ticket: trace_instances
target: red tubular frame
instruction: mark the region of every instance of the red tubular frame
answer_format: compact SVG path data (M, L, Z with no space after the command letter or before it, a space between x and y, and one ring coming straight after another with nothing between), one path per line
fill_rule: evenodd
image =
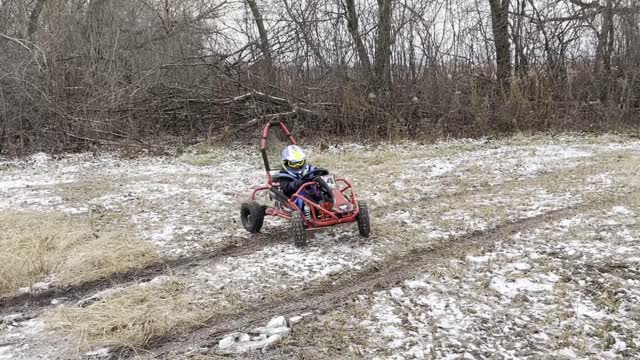
M312 214L311 220L304 219L312 228L317 228L352 222L356 221L359 210L357 203L356 194L349 182L344 179L336 179L336 183L342 182L346 184L345 188L338 190L343 193L351 188L351 195L350 202L354 207L349 215L340 217L331 211L325 209L319 205L300 195L303 190L308 187L317 184L314 182L308 182L302 185L298 191L294 194L292 196L289 202L297 211L302 212L292 200L299 199L301 200L310 207ZM322 221L318 219L318 210L320 214L328 215L331 219Z
M303 184L296 193L291 196L285 204L292 212L297 211L303 215L302 210L295 204L294 200L300 199L310 207L312 215L311 219L307 219L303 216L302 217L307 229L318 228L347 223L355 222L360 210L358 206L356 193L351 184L346 179L336 179L336 187L340 182L347 185L338 191L344 194L345 191L351 190L351 198L348 199L354 208L348 215L340 217L331 211L325 209L299 194L307 187L317 184L314 182L308 182ZM260 149L263 156L267 178L267 182L266 186L258 187L252 192L251 199L255 201L258 192L272 190L274 187L266 153L267 141L268 134L272 125L278 125L283 132L292 146L297 143L283 122L277 121L271 121L265 125L262 135ZM266 215L280 217L290 221L292 217L290 214L274 207L270 207L265 210ZM329 217L331 219L322 221L318 219L319 213Z
M272 180L271 175L269 172L269 167L268 160L266 156L267 140L269 131L272 125L276 125L277 124L282 131L287 137L290 144L295 145L297 144L291 133L283 122L278 121L270 122L265 125L262 135L261 140L261 144L260 148L265 164L265 169L267 173L267 186L272 187Z

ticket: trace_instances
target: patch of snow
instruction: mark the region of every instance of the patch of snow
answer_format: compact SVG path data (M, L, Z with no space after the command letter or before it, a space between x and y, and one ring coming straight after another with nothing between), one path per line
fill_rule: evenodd
M488 262L491 258L490 256L485 255L483 256L466 256L466 260L473 262L480 263Z
M488 358L498 353L509 358L613 358L637 356L637 345L629 347L640 328L640 321L628 315L637 313L637 303L640 299L640 281L624 278L626 269L623 265L614 272L606 271L608 263L629 263L640 257L640 241L629 242L627 234L637 231L637 225L628 221L629 213L594 209L569 219L559 219L532 229L526 229L495 245L492 250L479 255L467 255L463 261L453 261L433 274L426 274L404 282L401 287L374 293L373 297L363 296L360 301L364 304L371 303L370 317L360 323L370 332L368 354L375 358L378 352L393 348L393 353L403 357L421 353L438 358L460 359L472 353L478 358ZM596 332L612 323L616 324L615 342L608 351L603 337ZM600 302L605 291L616 299L616 308L604 308ZM567 346L557 349L557 338L571 334L566 340ZM616 226L608 225L613 220Z
M555 355L559 357L561 359L578 359L578 356L574 350L570 348L564 348L555 352Z
M217 348L216 353L224 355L235 354L241 354L257 350L264 352L280 341L288 335L290 330L284 317L280 316L272 319L265 327L254 329L250 334L237 332L229 335L220 340Z
M82 354L82 358L87 360L94 359L106 359L111 358L112 354L111 353L111 349L107 348L102 348Z
M611 211L610 215L615 215L619 214L633 216L634 214L634 212L630 210L623 206L614 206Z
M598 320L602 319L606 317L606 313L601 310L596 309L593 304L585 300L581 300L575 304L575 311L577 319L585 318L595 319L593 320Z

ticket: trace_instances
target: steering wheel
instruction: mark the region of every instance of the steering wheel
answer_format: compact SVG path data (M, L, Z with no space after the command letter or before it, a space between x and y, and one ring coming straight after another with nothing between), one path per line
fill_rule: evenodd
M325 169L315 169L315 170L311 172L306 176L314 180L319 177L322 176L329 175L329 171Z
M333 192L331 187L330 187L322 176L328 175L329 173L327 170L321 169L317 171L316 171L312 174L316 175L313 177L313 181L317 183L318 185L324 192L327 196L329 200L333 202L334 198L333 197Z

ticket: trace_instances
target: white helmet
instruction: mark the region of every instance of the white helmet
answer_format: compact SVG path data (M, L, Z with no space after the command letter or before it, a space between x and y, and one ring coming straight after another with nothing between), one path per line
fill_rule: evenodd
M282 152L281 157L283 166L286 171L298 175L304 173L307 168L306 155L300 147L296 145L288 145Z

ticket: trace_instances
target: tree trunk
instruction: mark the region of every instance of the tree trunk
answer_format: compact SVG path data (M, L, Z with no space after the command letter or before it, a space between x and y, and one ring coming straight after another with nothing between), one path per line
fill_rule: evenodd
M255 0L246 0L250 8L255 21L257 26L260 39L260 48L263 54L264 58L264 70L267 76L270 81L275 81L275 73L273 67L273 62L269 40L267 32L265 28L262 15L257 5Z
M371 80L371 63L361 36L359 32L358 18L355 6L354 0L345 0L344 6L346 11L347 28L353 39L360 63L367 78Z
M497 77L498 81L502 87L503 91L507 92L512 69L510 44L509 40L508 19L508 12L510 0L489 0L491 11L492 27L496 54L497 72Z
M527 74L529 66L527 56L524 50L524 41L526 40L523 36L523 24L525 20L526 0L518 0L517 3L516 15L514 22L515 22L513 30L513 39L515 50L515 62L514 60L515 69L514 70L517 76L524 76Z
M392 0L378 0L378 26L375 57L374 62L375 85L381 89L387 89L390 87L391 79L390 69L391 47L391 27L392 5Z
M612 0L607 0L605 9L602 14L602 25L600 33L598 35L598 43L596 48L596 52L594 66L594 76L600 80L596 82L596 90L599 95L601 101L606 101L608 89L611 66L611 57L613 49L613 40L614 30L613 23L614 17ZM601 68L602 65L604 69Z
M32 11L29 18L28 30L27 31L28 38L32 38L38 28L38 21L46 0L37 0L33 10Z

